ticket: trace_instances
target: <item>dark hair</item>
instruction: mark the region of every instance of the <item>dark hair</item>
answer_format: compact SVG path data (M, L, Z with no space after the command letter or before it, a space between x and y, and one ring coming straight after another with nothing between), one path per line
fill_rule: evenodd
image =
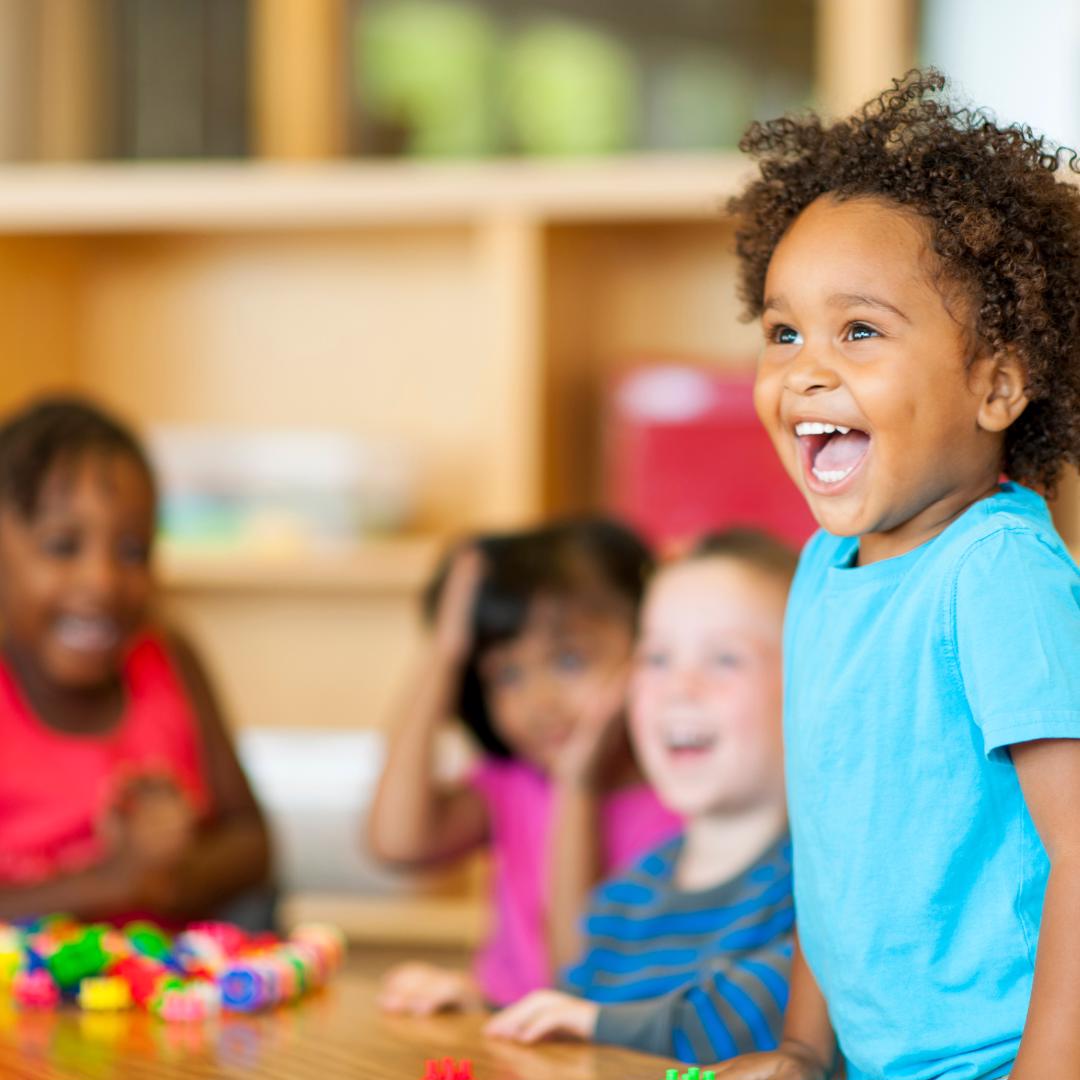
M155 488L153 469L137 437L123 423L85 398L73 395L45 397L10 415L0 427L0 505L12 506L25 521L33 518L37 512L42 488L48 474L58 465L69 464L87 453L125 456L132 460L144 473L152 492Z
M726 558L734 560L777 578L787 586L791 582L798 564L798 553L789 545L768 533L757 529L742 527L736 527L726 530L704 534L680 561L684 562L712 558Z
M525 628L533 601L542 596L562 597L624 616L633 625L654 560L649 549L633 531L612 520L595 516L560 520L528 531L478 537L470 541L484 556L485 569L473 610L473 647L464 667L457 713L485 750L496 757L510 758L513 753L493 728L477 664L485 652L520 635ZM424 594L424 613L429 622L434 619L454 553L446 556Z
M965 290L972 304L974 340L984 349L1016 348L1026 366L1030 404L1006 432L1003 469L1011 478L1052 491L1065 463L1080 464L1080 190L1054 175L1060 168L1078 172L1076 152L1059 149L1023 125L999 126L987 112L956 106L945 97L946 78L934 70L913 70L849 118L828 124L814 113L751 124L739 147L759 160L760 176L728 204L737 221L736 246L741 263L739 292L749 318L761 315L766 272L775 248L792 222L808 205L826 193L841 199L876 196L917 213L928 225L941 271Z

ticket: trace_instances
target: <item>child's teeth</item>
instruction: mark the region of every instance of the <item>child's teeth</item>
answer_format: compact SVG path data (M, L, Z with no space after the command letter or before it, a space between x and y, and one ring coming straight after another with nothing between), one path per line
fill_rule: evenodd
M113 647L118 636L116 627L112 620L80 617L76 616L67 616L58 621L57 630L59 637L70 647L76 649L107 649Z
M815 476L821 481L825 483L836 483L843 479L852 472L853 466L844 470L821 470L815 467L812 470Z
M802 422L796 425L795 431L797 436L831 434L838 433L842 435L848 434L852 430L848 427L822 422Z

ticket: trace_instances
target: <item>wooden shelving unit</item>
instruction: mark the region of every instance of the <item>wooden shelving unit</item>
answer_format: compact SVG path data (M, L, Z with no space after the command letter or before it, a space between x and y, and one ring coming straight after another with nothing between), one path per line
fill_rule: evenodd
M736 154L545 163L376 164L333 161L342 144L339 92L342 0L254 0L255 143L264 160L241 164L14 166L0 168L0 408L54 386L87 389L141 425L199 423L230 427L328 427L399 441L413 451L421 480L414 536L365 544L352 554L274 562L161 553L164 608L203 648L233 721L241 725L382 726L389 722L419 633L417 595L447 539L470 530L520 525L549 512L594 506L598 487L600 402L613 375L641 359L688 358L731 366L752 363L759 335L737 317L731 230L721 208L748 172ZM914 52L914 0L818 0L818 98L828 112L845 112L910 65ZM81 147L76 118L93 110L67 83L65 63L47 68L57 158ZM386 903L342 911L336 898L307 898L308 905L365 928L416 920ZM425 910L442 934L471 939L479 926L476 907L449 899ZM41 0L64 26L65 55L82 56L78 38L93 28L69 15L66 0ZM1080 544L1080 496L1070 483L1061 502L1060 522L1074 544Z
M511 161L440 164L403 163L235 164L134 164L10 167L0 170L0 230L11 235L99 234L267 231L482 224L504 215L549 222L708 220L714 218L751 170L735 153L676 156L643 156L547 163Z

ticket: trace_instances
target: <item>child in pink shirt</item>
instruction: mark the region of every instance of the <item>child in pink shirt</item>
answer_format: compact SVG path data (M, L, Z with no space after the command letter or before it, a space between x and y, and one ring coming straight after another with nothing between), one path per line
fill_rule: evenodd
M557 969L574 959L580 947L578 917L595 882L675 833L680 825L642 781L627 744L621 709L637 611L651 556L638 537L611 521L590 519L560 523L525 533L481 539L457 552L428 592L432 632L408 710L394 736L369 823L371 846L385 860L413 866L434 865L487 845L493 857L493 928L470 976L418 964L405 964L387 976L380 1001L388 1011L415 1013L510 1002L553 981ZM452 715L462 718L486 753L466 783L444 786L433 779L432 756L437 730Z

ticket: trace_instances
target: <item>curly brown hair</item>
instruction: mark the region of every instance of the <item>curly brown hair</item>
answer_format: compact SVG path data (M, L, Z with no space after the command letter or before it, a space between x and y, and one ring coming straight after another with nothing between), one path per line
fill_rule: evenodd
M760 175L728 205L736 220L736 249L740 260L739 293L749 319L762 313L765 277L774 249L795 218L819 196L884 198L918 214L928 225L942 276L961 286L970 300L975 339L984 350L1016 349L1026 364L1030 405L1006 433L1003 469L1011 478L1052 492L1064 464L1080 465L1080 188L1055 176L1058 171L1080 173L1075 152L1058 148L1023 125L999 126L988 112L956 106L945 94L947 79L939 71L915 69L848 118L829 124L813 113L751 124L739 147L760 161Z

